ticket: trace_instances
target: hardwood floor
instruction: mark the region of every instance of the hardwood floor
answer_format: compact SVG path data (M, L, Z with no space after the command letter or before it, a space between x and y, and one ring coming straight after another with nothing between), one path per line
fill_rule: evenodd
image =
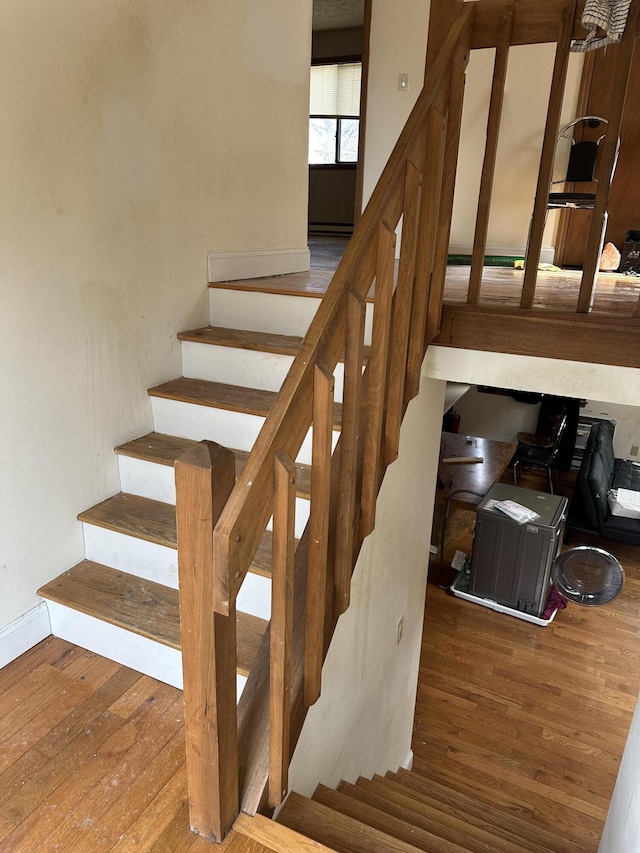
M637 649L640 630L640 555L637 548L575 535L572 545L597 544L617 555L624 567L627 581L620 597L604 608L585 608L571 603L547 627L539 627L449 595L431 582L428 588L414 735L414 771L515 813L530 816L543 825L575 840L585 853L596 852L632 715L640 690L640 656ZM449 560L456 548L470 552L473 514L460 511L454 516L444 554ZM542 485L529 475L522 485L538 489ZM571 477L561 479L561 490L570 488Z
M311 271L264 279L252 279L215 284L215 287L250 290L267 290L274 293L315 296L324 294L347 244L345 237L310 237ZM617 317L632 317L637 308L640 295L640 277L611 273L599 273L592 309L593 313L613 315ZM533 307L556 312L575 312L581 277L581 270L563 270L556 271L539 271L536 283L536 294ZM480 305L516 309L519 305L524 271L503 267L483 267ZM457 305L466 303L470 266L447 266L444 296L445 304ZM373 297L373 287L368 297Z

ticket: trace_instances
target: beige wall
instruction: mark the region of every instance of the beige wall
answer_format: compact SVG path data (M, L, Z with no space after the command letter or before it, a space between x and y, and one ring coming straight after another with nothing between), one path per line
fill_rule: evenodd
M510 51L488 238L488 247L509 249L525 247L535 194L555 51L555 44L516 46ZM495 54L494 50L472 51L467 71L458 173L451 237L451 250L471 252L484 150L490 92ZM583 60L583 54L571 54L561 124L574 118ZM554 245L557 214L550 214L545 233L544 246ZM562 164L566 164L567 150L560 150L557 177L562 177Z
M306 247L306 139L311 0L193 0L177 3L167 0L33 1L0 5L0 158L2 174L0 201L0 368L2 471L0 478L0 629L36 604L35 588L83 557L82 533L75 513L120 489L113 446L152 427L146 387L181 373L176 332L207 320L206 251Z
M505 94L498 161L488 239L489 249L518 249L525 246L535 192L555 49L554 45L517 46L510 51L509 70ZM367 115L364 198L369 198L422 86L429 11L429 0L399 0L393 3L373 0L368 110ZM473 240L490 92L495 52L491 50L472 51L467 73L457 186L451 234L451 250L470 252ZM570 62L562 121L573 119L583 59L582 55L572 55ZM545 245L553 245L556 225L555 216L551 214L545 234ZM398 91L398 76L402 71L410 74L410 92Z
M606 403L618 403L635 407L640 406L640 369L494 353L435 346L429 346L423 370L428 377L471 384L480 384L498 387L596 400Z
M322 695L309 713L290 768L289 788L310 796L319 782L334 787L342 778L353 782L359 776L398 768L410 755L411 739L423 621L428 554L439 449L441 421L434 413L443 411L445 383L423 378L420 393L410 404L403 423L399 458L388 468L378 499L375 531L365 540L353 577L351 606L339 621L323 671ZM396 645L397 622L403 618L402 640Z
M367 111L365 163L364 168L364 203L368 200L415 102L423 84L429 10L430 6L429 0L372 0L372 13L370 43L370 60ZM408 73L410 82L409 91L400 91L398 87L398 76L402 73Z

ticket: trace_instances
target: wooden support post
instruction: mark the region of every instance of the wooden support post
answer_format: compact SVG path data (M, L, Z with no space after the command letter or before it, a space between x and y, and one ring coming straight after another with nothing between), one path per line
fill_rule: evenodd
M627 88L638 27L640 4L637 0L631 6L619 50L615 70L612 100L608 114L608 121L605 139L602 146L598 177L598 186L591 218L590 229L585 254L582 279L577 308L578 313L586 313L590 311L593 299L605 231L609 193L615 167Z
M406 378L404 389L404 403L408 403L418 393L424 352L425 331L428 323L429 298L441 200L441 191L445 150L444 120L442 114L433 106L429 111L428 125L427 150L423 176L423 190L420 201L420 217L415 266L415 278L409 335Z
M293 626L293 593L295 534L296 467L284 451L279 451L274 458L275 495L273 521L272 596L270 642L270 736L269 807L277 807L287 795L290 742L291 714L291 657Z
M385 422L383 465L387 466L397 458L398 452L400 427L404 411L404 391L414 286L419 219L422 188L422 175L411 161L406 163L402 236L397 285L394 299L393 322L389 363L387 416Z
M380 481L381 456L383 427L386 408L389 347L392 316L396 234L384 220L378 223L375 298L371 353L368 366L368 410L365 434L361 504L361 534L364 539L374 528L377 497Z
M423 346L434 338L439 332L441 319L443 295L446 275L457 166L464 96L465 72L469 54L468 47L454 61L452 69L449 92L444 155L441 171L441 184L435 247L432 268L425 339ZM429 181L425 171L425 186Z
M175 463L177 532L186 740L186 751L190 824L193 831L210 839L221 842L239 812L236 674L236 619L235 602L229 602L229 616L214 613L213 527L233 487L235 480L235 460L232 452L212 442L202 442L184 453Z
M337 617L349 607L351 576L353 565L354 530L355 524L359 442L365 307L365 300L352 290L347 296L345 361L344 366L344 385L340 450L339 495L336 534L336 546L334 612Z
M496 160L511 37L513 26L514 6L510 5L501 12L490 103L487 125L487 132L474 238L468 297L468 304L478 304L480 293L487 240L491 198L495 173Z
M324 648L324 640L330 493L332 450L332 434L334 387L334 376L320 363L316 363L314 371L312 471L311 475L309 561L306 603L304 687L305 706L311 706L320 697Z
M557 135L559 126L569 58L569 50L573 32L576 0L570 0L563 7L560 23L545 130L532 219L530 227L520 307L527 309L533 306L538 269L546 220L548 198L552 180Z

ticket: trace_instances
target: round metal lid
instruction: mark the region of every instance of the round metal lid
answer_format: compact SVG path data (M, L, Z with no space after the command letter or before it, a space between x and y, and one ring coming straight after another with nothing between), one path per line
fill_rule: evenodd
M553 564L552 575L556 588L570 600L583 605L597 606L610 602L621 592L624 581L624 573L620 562L611 554L599 548L588 546L580 546L566 551L557 557Z

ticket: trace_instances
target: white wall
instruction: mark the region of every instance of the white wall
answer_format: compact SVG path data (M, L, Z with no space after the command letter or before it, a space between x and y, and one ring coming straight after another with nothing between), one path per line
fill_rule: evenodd
M370 51L365 147L364 184L363 200L366 204L384 167L422 87L426 52L426 45L430 4L429 0L372 0ZM398 87L398 76L402 73L409 73L409 91L400 91Z
M532 404L520 402L509 396L481 392L473 386L456 404L454 408L461 417L459 433L482 437L498 441L516 442L517 432L535 432L541 403Z
M525 247L536 186L553 64L555 45L517 46L511 49L498 156L497 171L488 236L488 254L519 252ZM365 155L364 200L369 198L422 86L430 3L426 0L397 0L393 3L373 0L371 32L371 50ZM465 100L456 192L451 235L451 251L470 253L474 234L477 203L495 50L472 51L466 75ZM583 55L573 54L570 60L562 122L574 118L583 59ZM552 245L557 224L553 215L548 220L544 244ZM404 71L410 74L410 92L398 91L398 75Z
M403 423L399 458L388 468L378 499L375 531L365 540L353 578L351 606L339 621L323 671L322 697L310 710L290 768L290 788L309 796L320 782L334 788L342 778L353 782L358 776L395 770L409 757L423 621L428 554L440 439L440 419L432 414L443 409L445 383L423 378L419 396L411 402ZM395 646L398 619L403 618L403 635L399 645Z
M181 373L176 332L207 320L206 266L208 249L244 250L306 247L307 164L306 149L311 0L190 0L189 4L160 0L33 1L0 5L0 160L3 178L0 199L0 441L4 449L0 489L0 629L34 606L36 588L83 557L83 541L76 513L119 489L113 445L150 429L151 419L145 388Z
M633 446L640 446L640 410L635 406L624 405L616 402L606 402L589 400L585 407L581 409L581 414L613 419L617 422L614 435L614 450L616 457L629 459L633 461L640 461L638 455L632 456L630 452ZM627 396L619 398L623 401Z
M555 44L515 46L510 51L490 220L487 254L503 254L525 248L535 194L555 51ZM471 253L486 134L486 126L495 53L493 49L472 51L467 71L458 173L451 234L451 251ZM571 54L561 124L574 119L583 61L583 54ZM555 215L550 215L545 232L544 246L553 245L557 224ZM567 149L559 152L559 178L569 156Z
M423 367L425 375L435 378L472 384L479 384L581 398L598 400L609 403L623 403L629 406L640 406L640 369L494 353L435 346L430 346Z
M640 700L635 711L623 756L599 848L599 853L640 853Z

